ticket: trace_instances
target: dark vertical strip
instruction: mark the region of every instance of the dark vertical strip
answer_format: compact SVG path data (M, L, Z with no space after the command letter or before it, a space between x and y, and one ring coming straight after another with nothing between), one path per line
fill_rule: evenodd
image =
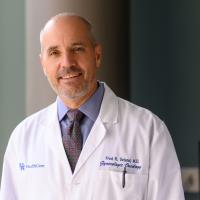
M200 140L198 143L198 172L199 186L199 190L198 194L199 196L199 200L200 200Z

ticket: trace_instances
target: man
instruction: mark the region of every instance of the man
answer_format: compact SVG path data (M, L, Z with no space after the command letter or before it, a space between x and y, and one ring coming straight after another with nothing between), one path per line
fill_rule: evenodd
M11 135L4 159L0 196L1 200L77 200L184 200L181 179L180 168L173 144L167 129L163 122L149 111L117 97L106 84L97 81L96 72L101 62L101 47L95 39L90 23L83 18L74 14L62 13L49 20L40 33L41 53L40 57L44 72L58 97L55 103L33 115L29 117L19 124Z

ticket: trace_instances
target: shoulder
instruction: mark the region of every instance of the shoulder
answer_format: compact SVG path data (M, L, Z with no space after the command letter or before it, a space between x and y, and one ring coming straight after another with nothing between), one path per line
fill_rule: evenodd
M56 103L53 103L47 107L29 116L22 121L16 126L11 135L10 140L18 140L23 138L30 137L38 131L35 131L39 129L43 126L48 123L50 123L47 121L51 120L57 116L57 110Z
M29 124L33 124L35 123L40 124L45 123L46 120L48 120L49 116L54 115L57 111L56 103L54 103L45 108L27 117L20 123L18 125L16 128L29 125Z
M142 142L143 141L148 141L148 143L152 146L156 146L162 143L162 147L170 147L174 150L173 142L171 136L167 127L164 121L151 111L147 109L130 102L125 100L118 97L118 108L119 112L118 119L118 125L132 135L135 135L132 133L137 132L137 139L140 138Z
M134 121L133 120L139 124L145 125L146 124L159 125L163 126L164 124L163 120L161 120L158 116L148 109L137 105L131 102L118 97L118 102L119 116L124 117L127 119L130 119L130 121Z
M121 113L131 116L133 115L134 116L149 118L158 118L153 112L148 109L135 104L132 102L126 100L119 97L117 97L118 101L118 108Z

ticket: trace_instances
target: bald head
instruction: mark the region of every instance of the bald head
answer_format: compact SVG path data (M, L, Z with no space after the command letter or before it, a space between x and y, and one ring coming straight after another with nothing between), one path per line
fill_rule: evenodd
M94 35L93 32L93 28L91 24L88 20L81 16L73 13L61 13L59 14L54 16L49 20L47 22L42 29L40 33L40 37L41 49L42 52L43 46L43 41L45 34L52 30L52 28L59 24L59 23L63 23L64 25L68 25L67 24L72 26L76 24L83 28L87 33L89 38L94 45L96 44L96 40ZM80 31L79 27L77 25L77 31Z

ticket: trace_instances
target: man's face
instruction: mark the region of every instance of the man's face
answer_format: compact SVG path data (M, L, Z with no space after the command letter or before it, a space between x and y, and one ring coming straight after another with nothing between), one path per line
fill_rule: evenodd
M41 61L45 75L47 76L50 83L55 92L62 98L69 99L87 98L96 87L96 71L100 64L101 54L101 47L93 42L87 26L79 19L71 17L67 18L61 19L55 22L50 23L46 28L42 36L41 44L42 46Z

